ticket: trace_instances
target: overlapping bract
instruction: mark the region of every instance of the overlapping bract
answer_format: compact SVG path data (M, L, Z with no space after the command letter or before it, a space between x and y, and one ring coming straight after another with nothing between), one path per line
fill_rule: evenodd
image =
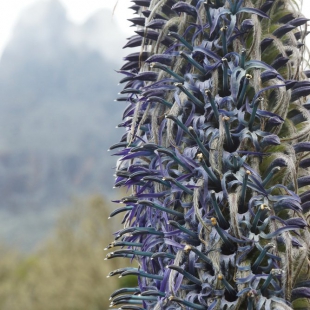
M139 287L121 289L112 294L111 305L125 309L248 309L310 309L308 299L310 292L308 261L310 240L307 218L310 208L309 143L310 117L304 97L310 94L310 83L301 69L304 51L303 41L307 31L302 27L308 20L296 13L290 1L220 0L209 1L134 0L132 7L140 16L129 20L139 28L133 37L129 38L126 47L141 46L141 51L128 55L120 72L126 76L120 82L126 83L118 101L126 101L128 105L123 114L123 122L117 127L125 127L126 131L120 143L113 145L110 150L118 149L115 186L128 188L128 196L117 202L124 204L110 215L124 213L124 229L116 233L115 241L107 248L119 247L106 258L121 257L138 260L139 266L112 271L110 275L137 275Z

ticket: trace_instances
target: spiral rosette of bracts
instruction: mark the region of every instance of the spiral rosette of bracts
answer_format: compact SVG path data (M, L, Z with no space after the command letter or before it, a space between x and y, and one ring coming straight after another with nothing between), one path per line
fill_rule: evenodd
M309 171L310 161L310 106L306 98L310 93L309 72L303 70L305 53L304 40L307 33L307 22L292 1L278 0L185 0L133 0L131 7L138 15L130 20L137 27L136 34L129 39L125 47L140 47L139 51L125 57L126 62L119 72L124 75L122 95L117 101L127 103L120 126L127 129L120 142L111 147L119 157L117 162L115 187L126 187L128 195L115 203L123 204L112 212L111 217L122 213L124 228L115 234L115 240L107 247L114 250L106 258L127 257L129 267L112 271L109 276L137 276L138 286L119 289L111 295L111 306L121 309L166 309L229 310L310 309L309 230L307 219L310 209ZM133 259L139 264L130 264Z

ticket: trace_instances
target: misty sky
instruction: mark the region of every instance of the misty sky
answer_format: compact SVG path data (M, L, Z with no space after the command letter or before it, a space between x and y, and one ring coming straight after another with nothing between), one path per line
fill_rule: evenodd
M117 2L117 6L113 17L111 14L111 18L117 20L124 31L132 33L132 28L129 28L130 23L125 20L130 17L131 12L127 8L130 4L130 0L59 0L67 10L69 19L77 23L83 23L90 15L103 8L108 8L113 9ZM0 1L0 54L2 53L3 49L9 40L13 27L23 10L36 2L45 1L49 0L8 0L6 1Z
M131 4L129 0L59 0L67 9L69 19L77 23L82 23L91 15L98 10L105 8L113 9L116 3L118 3L116 9L114 16L110 17L118 21L121 27L125 32L132 33L132 28L129 27L130 23L126 22L126 18L130 18L131 11L127 10L127 7ZM28 6L39 1L49 1L47 0L9 0L5 1L0 1L0 56L12 33L12 29L22 11ZM303 1L303 14L310 18L310 1Z

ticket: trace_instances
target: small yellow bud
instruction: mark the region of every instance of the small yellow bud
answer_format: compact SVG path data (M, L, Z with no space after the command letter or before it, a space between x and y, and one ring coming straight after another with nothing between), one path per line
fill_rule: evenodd
M203 154L202 153L198 153L196 156L199 161L203 160Z
M192 247L190 245L186 245L184 248L184 252L187 253L189 253L191 251Z
M217 225L217 219L213 217L212 219L211 217L211 223L213 226Z

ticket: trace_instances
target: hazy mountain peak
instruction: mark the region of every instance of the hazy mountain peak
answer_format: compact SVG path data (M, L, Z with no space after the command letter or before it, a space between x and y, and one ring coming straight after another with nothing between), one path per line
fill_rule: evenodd
M102 25L108 25L110 29L112 24L114 25L112 26L118 28L118 27L115 22L113 17L113 13L110 9L104 8L105 9L101 9L96 12L87 19L84 24L84 27L89 27L91 28L95 26Z
M124 36L125 36L119 28L111 10L105 9L99 10L95 13L83 24L75 24L68 19L66 10L59 0L41 0L33 4L23 11L14 29L11 41L10 41L3 54L4 59L9 54L14 55L18 58L23 57L19 50L30 50L35 54L39 54L39 58L49 58L58 57L57 53L65 47L69 47L83 51L91 51L99 53L110 60L121 62L122 56L126 55L127 51L122 50L122 46L126 43ZM114 57L118 54L118 58Z
M63 22L67 20L66 14L67 16L66 10L59 0L41 0L36 2L28 7L23 11L17 24L15 28L17 30L22 26L27 26L25 27L34 26L52 24L56 26L59 22Z
M103 9L98 11L89 18L80 28L79 32L81 43L86 45L89 48L93 50L98 51L103 55L111 60L117 61L121 62L122 56L124 56L129 53L121 48L126 42L124 33L120 29L115 19L111 10ZM116 59L116 54L120 58Z

